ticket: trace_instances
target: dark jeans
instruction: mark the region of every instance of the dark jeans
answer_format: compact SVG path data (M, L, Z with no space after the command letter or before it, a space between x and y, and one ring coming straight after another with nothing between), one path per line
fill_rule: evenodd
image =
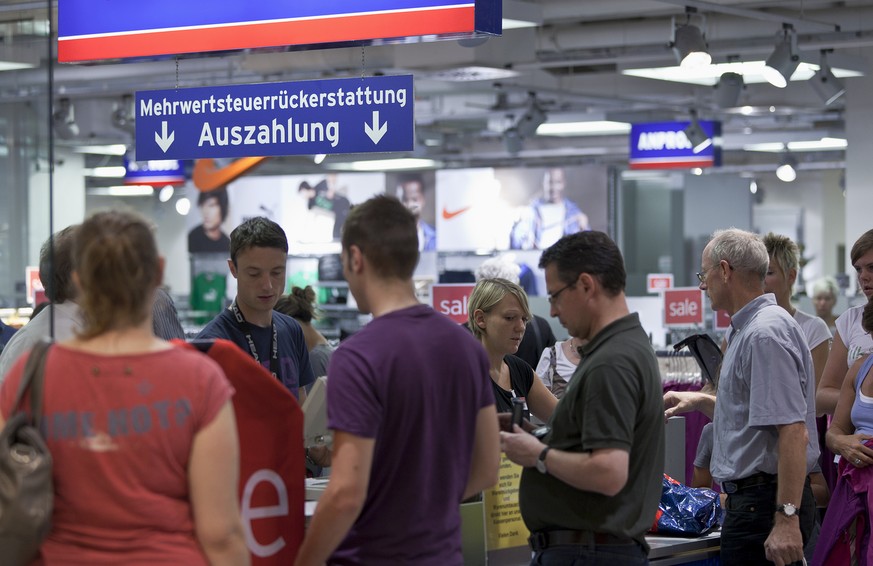
M759 485L743 489L728 495L726 503L726 515L721 535L721 547L720 558L722 566L773 566L765 557L764 544L773 527L776 504L777 485L773 483L768 485ZM799 511L800 528L804 545L809 538L813 528L816 510L815 502L809 482L807 478Z
M556 545L535 553L530 566L579 566L596 565L619 566L640 566L649 564L647 554L642 547L637 544L629 545L603 545L599 546L577 545Z

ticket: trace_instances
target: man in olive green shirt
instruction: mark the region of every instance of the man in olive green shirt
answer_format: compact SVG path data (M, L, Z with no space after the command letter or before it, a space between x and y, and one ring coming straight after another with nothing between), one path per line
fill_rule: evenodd
M545 270L552 316L556 316L571 335L589 340L581 351L582 360L549 423L552 431L540 441L516 428L514 433L501 433L504 450L511 460L525 467L521 481L519 499L522 516L531 533L530 543L535 554L532 564L596 563L637 564L645 561L648 549L644 536L654 520L661 494L664 454L664 426L662 390L657 361L636 313L629 313L624 292L626 277L622 256L614 242L603 232L582 232L564 237L543 253L539 266Z

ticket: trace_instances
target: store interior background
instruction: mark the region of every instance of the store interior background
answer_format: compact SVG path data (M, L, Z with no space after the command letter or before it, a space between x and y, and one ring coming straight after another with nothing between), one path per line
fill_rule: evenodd
M191 191L180 187L172 199L162 203L157 196L116 196L105 194L121 180L94 176L95 168L121 165L121 156L87 152L86 146L133 143L129 96L140 90L408 73L415 75L416 151L409 155L329 156L317 166L310 155L270 159L251 176L268 177L350 171L353 162L376 158L413 157L435 160L428 170L602 166L607 170L608 231L619 243L627 260L629 295L644 297L647 273L673 272L676 286L693 286L702 248L713 229L729 227L784 233L804 245L803 281L810 282L823 275L848 274L848 286L837 310L842 311L855 296L847 252L856 238L871 226L873 163L873 78L873 1L723 1L719 3L622 0L504 0L504 18L517 17L530 23L471 47L468 42L407 40L397 43L304 51L249 52L97 65L49 65L49 53L56 51L55 24L48 24L57 2L0 1L0 58L33 66L0 72L0 289L0 306L17 307L25 304L24 266L36 265L39 247L51 231L82 220L91 211L112 206L132 207L156 222L159 245L168 265L165 280L184 314L191 283L191 264L186 237L191 220L177 213L175 203ZM849 69L857 75L840 79L847 93L828 105L806 81L793 80L783 90L766 83L746 84L733 105L723 108L712 84L686 84L624 75L622 69L676 65L670 42L674 23L687 20L704 30L714 62L765 60L787 23L794 28L802 60L818 65L824 49L831 66ZM524 121L534 107L545 112L546 123L601 120L636 122L688 120L692 109L703 119L723 122L723 166L696 173L689 171L629 172L627 133L561 136L530 135L514 148L507 133ZM787 184L774 176L783 152L748 151L749 144L815 141L824 138L848 140L844 148L791 152L798 162L796 181ZM439 253L424 258L420 272L433 279L448 261ZM77 133L71 136L68 117L57 114L62 98L72 102ZM656 297L633 302L649 312L659 312ZM545 300L539 297L534 309L547 316ZM800 308L812 312L809 302L800 296ZM657 325L657 314L646 318Z

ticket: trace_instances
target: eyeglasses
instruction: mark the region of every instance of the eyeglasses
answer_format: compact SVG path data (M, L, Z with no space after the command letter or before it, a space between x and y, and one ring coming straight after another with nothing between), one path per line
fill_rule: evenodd
M569 288L574 287L576 282L568 284L563 287L554 293L549 295L548 296L548 300L550 305L554 305L558 298L562 292Z
M704 283L707 275L711 270L718 266L718 264L716 264L705 270L701 272L697 272L696 275L700 283Z
M697 272L696 275L700 283L705 283L705 280L708 273L713 269L720 266L720 262L701 272ZM727 265L730 270L733 270L733 266L728 263Z

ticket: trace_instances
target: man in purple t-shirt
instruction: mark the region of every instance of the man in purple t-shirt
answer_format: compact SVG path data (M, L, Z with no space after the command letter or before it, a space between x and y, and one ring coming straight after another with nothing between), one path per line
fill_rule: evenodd
M342 343L333 355L328 373L328 420L334 435L332 468L329 484L321 497L295 564L369 564L461 565L460 501L496 483L500 456L498 425L485 352L469 333L444 316L417 302L411 278L419 257L415 217L396 199L379 195L352 209L344 225L342 239L343 272L361 312L374 314L373 322Z

